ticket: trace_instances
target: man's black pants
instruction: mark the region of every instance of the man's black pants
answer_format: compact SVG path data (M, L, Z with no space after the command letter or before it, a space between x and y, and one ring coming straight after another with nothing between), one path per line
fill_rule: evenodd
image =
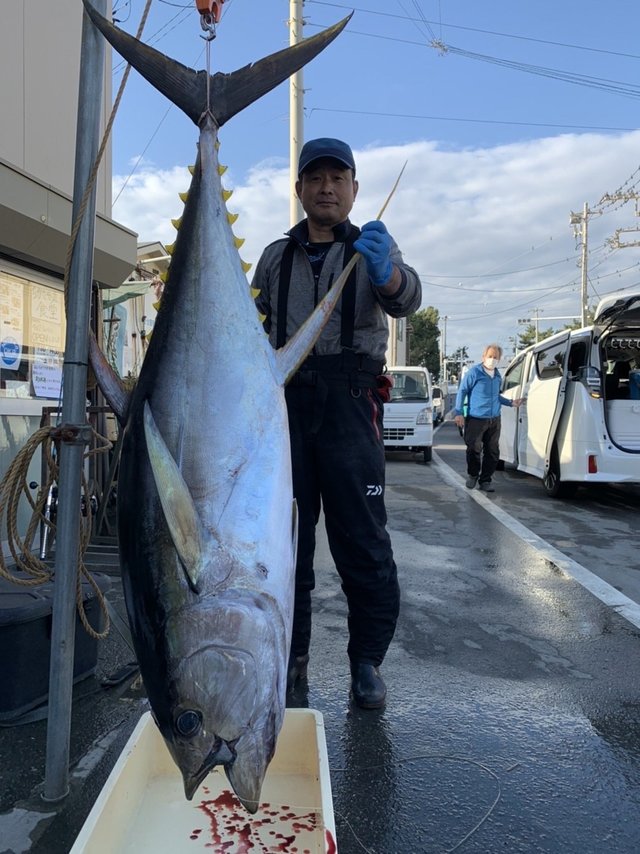
M496 469L499 459L499 441L501 424L500 417L489 419L481 419L468 416L465 422L464 439L467 448L466 452L467 470L469 476L479 478L479 483L486 483L490 481Z
M299 523L295 605L291 656L308 654L311 631L311 592L315 586L314 566L315 531L322 506L330 549L347 599L349 639L347 651L350 660L378 665L382 662L395 630L399 609L399 590L396 567L386 526L387 517L384 501L385 467L382 423L383 405L374 387L352 387L346 374L326 378L313 372L311 384L291 384L286 390L291 439L294 494L297 500Z

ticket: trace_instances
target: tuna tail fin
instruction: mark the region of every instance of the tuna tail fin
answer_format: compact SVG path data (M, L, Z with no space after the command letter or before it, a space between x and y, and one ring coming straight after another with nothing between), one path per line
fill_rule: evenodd
M316 35L264 58L230 74L218 73L210 76L210 103L207 105L207 73L203 71L196 72L143 43L112 24L95 10L88 0L83 0L86 11L94 24L120 55L147 79L152 85L180 108L198 125L205 110L210 110L219 128L233 116L278 85L320 53L344 29L351 15Z

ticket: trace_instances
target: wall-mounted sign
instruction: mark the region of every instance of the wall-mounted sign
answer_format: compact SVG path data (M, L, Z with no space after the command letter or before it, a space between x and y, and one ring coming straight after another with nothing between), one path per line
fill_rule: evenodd
M59 351L39 347L35 349L32 370L32 383L34 395L39 398L48 398L59 399L61 390L63 358Z

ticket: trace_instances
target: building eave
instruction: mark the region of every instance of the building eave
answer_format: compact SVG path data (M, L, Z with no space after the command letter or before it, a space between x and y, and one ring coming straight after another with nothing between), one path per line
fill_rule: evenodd
M0 158L0 252L25 263L32 262L59 275L63 273L72 225L72 199L55 188L40 181ZM101 214L96 214L93 279L102 287L119 287L135 265L137 256L136 233Z

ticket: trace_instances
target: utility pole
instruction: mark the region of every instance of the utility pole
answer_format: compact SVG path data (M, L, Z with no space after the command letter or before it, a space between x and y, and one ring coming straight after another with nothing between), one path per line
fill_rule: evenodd
M446 331L448 316L444 315L442 319L443 321L442 344L440 350L440 377L441 381L446 383L447 379L446 372Z
M530 323L535 322L535 343L538 343L539 337L539 313L543 311L541 308L536 308L532 310L535 315L535 321L532 321L532 318L518 318L518 324Z
M585 201L582 213L570 212L570 223L573 227L575 237L581 239L581 322L583 327L587 325L588 303L588 273L587 269L588 251L588 222L589 216L600 215L602 211L594 210L590 210L587 203Z
M620 228L616 229L613 236L605 241L615 249L636 247L640 246L640 240L627 241L623 242L619 239L621 234L630 233L638 233L640 229L637 227ZM638 202L640 197L636 192L618 193L611 195L606 193L601 200L600 205L604 202L608 204L612 204L617 201L626 202L632 200L635 202L635 213L636 217L640 216L638 208Z
M304 98L303 77L303 72L301 68L291 76L289 88L290 98L290 226L295 225L303 216L302 206L296 194L295 187L297 179L297 166L301 149L303 144L303 102ZM302 12L303 0L290 0L289 26L290 34L289 42L292 47L302 41L303 21Z

